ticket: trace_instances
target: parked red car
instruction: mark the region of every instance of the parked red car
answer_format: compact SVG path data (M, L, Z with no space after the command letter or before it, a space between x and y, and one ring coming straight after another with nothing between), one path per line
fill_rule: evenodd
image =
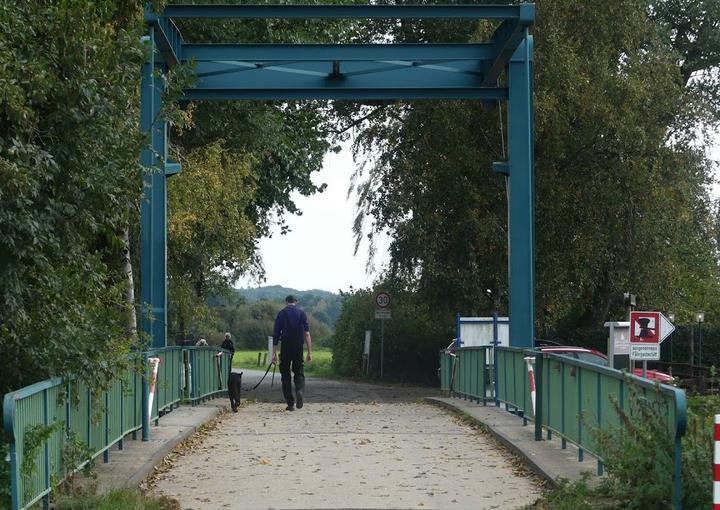
M563 355L591 363L603 366L609 366L608 359L606 355L596 350L581 347L557 345L538 346L539 351L555 354ZM669 374L655 370L647 370L646 375L646 379L664 384L674 384L674 378ZM642 368L635 368L634 375L642 377Z

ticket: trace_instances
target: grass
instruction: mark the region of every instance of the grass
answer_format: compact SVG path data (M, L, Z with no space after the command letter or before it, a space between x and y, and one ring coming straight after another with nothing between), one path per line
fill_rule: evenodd
M313 351L313 361L304 363L304 371L306 375L318 377L334 377L335 375L332 365L332 352L327 349L318 349ZM259 350L236 350L233 360L233 368L263 370L267 368L268 359L266 364L262 364L265 351ZM258 353L261 353L261 365L258 367Z
M59 510L179 510L180 506L176 501L166 497L156 497L144 494L136 489L117 489L104 494L96 494L92 492L62 496L57 500L55 508Z

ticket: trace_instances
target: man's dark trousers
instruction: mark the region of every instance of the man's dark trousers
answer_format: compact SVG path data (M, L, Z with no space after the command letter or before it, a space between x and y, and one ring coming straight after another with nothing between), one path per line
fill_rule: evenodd
M301 345L300 349L285 349L281 347L279 369L280 367L283 394L286 401L289 406L293 406L295 402L295 398L292 390L291 371L294 375L295 391L304 391L305 381L304 373L303 350Z

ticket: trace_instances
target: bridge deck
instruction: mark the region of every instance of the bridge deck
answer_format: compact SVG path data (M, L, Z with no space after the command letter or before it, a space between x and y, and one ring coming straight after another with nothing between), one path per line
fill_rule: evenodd
M528 470L518 469L518 463L488 435L479 433L446 412L421 402L424 397L439 393L429 388L366 384L308 378L305 408L293 413L284 412L277 373L273 388L270 374L256 392L245 392L243 398L255 399L236 414L224 416L218 427L173 460L173 465L150 484L158 491L177 498L184 508L231 508L242 502L242 508L315 509L344 508L518 508L530 503L541 493L537 478ZM98 464L98 482L103 488L136 484L145 477L171 448L214 414L226 402L223 398L195 408L183 407L163 418L150 443L126 440L124 453L112 453L110 464ZM540 476L576 478L583 469L593 470L592 458L578 464L573 449L561 450L555 441L533 442L533 426L523 427L521 419L492 406L486 407L460 400L436 398L487 425L528 459ZM245 371L243 388L251 388L263 372Z
M398 508L449 509L518 508L533 502L541 494L537 479L526 470L519 470L516 461L490 437L473 429L447 412L418 400L428 389L350 383L309 379L304 409L291 412L284 411L277 379L271 394L268 377L258 398L271 402L250 403L237 414L227 415L199 446L176 460L173 468L158 478L155 490L178 499L183 508L199 508L296 509Z

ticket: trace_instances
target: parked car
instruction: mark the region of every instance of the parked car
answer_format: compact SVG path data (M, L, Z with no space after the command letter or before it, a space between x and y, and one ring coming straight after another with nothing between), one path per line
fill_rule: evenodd
M583 361L603 366L609 366L608 359L606 355L596 350L575 346L553 345L541 345L537 348L542 352L544 352L566 356ZM646 370L646 379L664 384L672 384L675 382L673 377L666 373L655 370ZM634 376L642 377L642 368L634 368Z

